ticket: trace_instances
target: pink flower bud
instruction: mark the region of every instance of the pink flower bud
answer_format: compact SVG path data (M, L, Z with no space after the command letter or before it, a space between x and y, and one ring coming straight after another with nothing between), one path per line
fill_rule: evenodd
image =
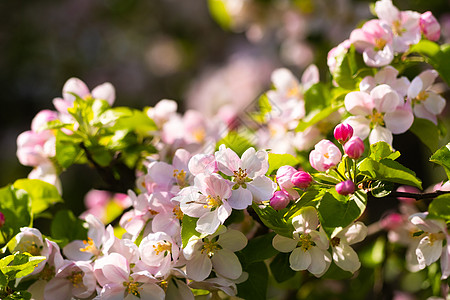
M5 224L5 217L3 213L1 211L0 213L0 228L4 226L3 225Z
M280 210L286 208L290 201L289 197L285 192L281 191L276 191L270 200L270 205L276 210Z
M296 171L298 170L293 167L288 165L287 165L280 167L277 171L276 178L277 182L281 188L286 189L293 188L293 184L291 183L291 179L294 173L298 172Z
M343 144L349 140L353 135L353 129L350 125L345 123L341 123L336 126L334 130L334 136L339 143L342 144Z
M350 180L346 180L348 181L339 182L341 183L336 184L335 188L338 193L345 196L349 194L351 194L355 191L355 187L354 183Z
M293 185L299 188L304 189L308 187L311 183L313 179L311 175L309 173L302 171L298 171L292 175L291 181Z
M419 23L420 24L420 28L422 32L426 38L432 41L436 41L439 40L440 36L440 25L436 19L430 11L427 11L421 15Z
M353 159L357 159L360 158L364 151L364 143L359 137L355 136L349 140L345 143L344 147L344 151L349 157Z

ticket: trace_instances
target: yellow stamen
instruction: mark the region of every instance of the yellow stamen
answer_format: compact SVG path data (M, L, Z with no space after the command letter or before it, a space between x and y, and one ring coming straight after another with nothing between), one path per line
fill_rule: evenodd
M209 209L215 208L221 205L222 204L222 200L221 200L220 196L215 196L208 195L207 200L207 204L204 205L204 208L211 208Z
M314 243L311 239L311 236L308 234L301 234L299 238L298 246L305 252L311 248L313 245L314 247Z
M39 256L43 247L42 246L38 246L35 241L24 241L19 244L16 250L17 250L20 252L27 252L34 256Z
M173 213L176 217L177 219L182 220L183 216L183 212L181 210L179 205L175 206L173 209Z
M393 22L392 27L392 31L396 36L400 36L406 31L403 27L402 29L401 22L398 20L397 20Z
M163 252L164 252L164 256L168 255L166 254L170 252L171 252L172 245L170 242L164 241L163 242L159 242L155 245L153 245L154 250L156 253L156 255L158 255Z
M177 181L177 184L181 187L186 187L188 185L186 181L186 172L183 170L181 170L175 169L173 173L173 177L175 177Z
M295 87L290 88L287 92L287 97L298 97L300 93L300 91L298 85L293 86Z
M65 278L72 282L72 285L77 288L83 286L83 272L79 271L80 272L72 272L72 274Z
M46 281L50 281L55 275L55 267L50 265L46 264L43 269L39 274L39 278Z
M82 248L78 249L82 252L89 252L96 257L101 256L102 253L101 252L96 246L93 241L89 236L87 242L85 239L83 242L85 246L86 247Z
M428 98L429 94L425 91L421 91L417 96L415 99L418 101L424 101Z
M371 120L371 124L374 126L378 124L379 125L384 125L384 117L382 113L374 110L373 114L369 116L370 120Z
M248 173L247 175L246 169L239 168L238 171L233 171L233 175L235 176L234 180L237 184L242 185L244 185L246 181L247 177Z
M143 284L134 281L134 280L130 278L130 281L126 282L123 282L123 286L126 288L125 291L127 294L131 294L139 298L140 298L140 291L139 293L140 286Z
M195 130L193 133L193 137L196 142L200 143L204 141L206 134L205 130L200 128L200 129Z
M383 39L379 38L376 38L375 41L375 45L376 49L380 50L384 48L387 43L387 41Z
M212 257L213 256L215 251L218 250L222 249L222 248L217 242L206 240L204 243L204 244L201 249L201 254L207 253L206 254L210 257Z

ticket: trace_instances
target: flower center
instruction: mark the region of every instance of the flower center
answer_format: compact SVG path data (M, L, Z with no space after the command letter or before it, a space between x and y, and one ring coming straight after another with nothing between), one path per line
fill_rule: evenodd
M373 114L369 116L371 123L372 126L379 125L384 125L384 117L382 113L375 110L374 110Z
M77 272L73 271L70 276L66 277L66 279L67 279L72 283L73 287L78 288L83 286L83 272L79 271Z
M376 38L375 41L375 48L378 50L380 50L384 48L387 42L387 41L381 38Z
M405 30L406 29L403 29L400 21L398 20L397 20L392 23L392 32L397 36L401 36Z
M288 90L286 95L288 96L286 97L295 97L299 96L300 93L299 88L296 84L295 86L294 86Z
M213 241L211 241L207 240L209 239L205 239L204 243L201 249L201 254L207 253L206 254L210 257L212 257L217 249L218 250L222 249L222 248L218 243Z
M183 212L181 210L179 205L175 206L173 209L173 213L176 217L177 219L182 220L183 216Z
M340 243L340 238L336 237L335 237L331 239L330 242L333 247L335 247L339 245Z
M204 208L208 208L211 209L216 208L221 205L222 205L222 201L219 195L214 197L215 196L208 195L206 205L205 203Z
M415 99L418 101L425 101L428 97L429 96L427 92L425 91L421 91L417 96Z
M89 252L96 257L101 256L102 253L101 252L96 246L93 241L92 238L88 237L88 240L83 240L83 244L86 246L83 248L78 249L82 252Z
M39 256L43 247L42 246L38 246L34 241L24 241L19 244L18 249L21 252L27 252L34 256Z
M248 182L252 180L248 178L247 177L248 173L247 175L246 169L239 168L238 171L233 171L234 179L234 180L236 183L236 185L232 188L237 188L240 186L246 188L246 182Z
M166 241L161 241L163 242L159 242L155 245L153 245L154 250L156 253L156 255L158 255L163 252L164 252L164 256L171 252L172 245L171 243Z
M194 130L193 135L194 140L199 143L204 141L206 135L205 130L200 128L201 129L198 129Z
M41 272L40 271L39 278L46 281L50 281L55 275L55 267L50 265L46 264Z
M311 240L311 236L308 234L301 234L299 238L298 246L305 252L309 250L311 247L315 245L315 243Z
M427 236L429 236L429 242L430 246L433 246L434 242L443 240L445 239L445 235L441 232L437 232L439 233L431 233Z
M181 187L185 187L187 186L186 177L186 172L184 170L180 170L176 169L173 172L173 177L177 180L177 184Z
M141 285L141 283L136 282L132 279L129 279L131 280L127 282L123 282L123 286L126 288L125 291L127 294L131 294L139 298L140 298L139 288Z

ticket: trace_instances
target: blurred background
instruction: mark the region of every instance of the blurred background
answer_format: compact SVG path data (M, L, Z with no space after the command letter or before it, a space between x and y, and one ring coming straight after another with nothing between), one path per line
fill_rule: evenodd
M2 106L0 113L0 142L2 146L0 181L0 187L26 176L32 168L20 166L15 154L17 135L30 128L32 118L42 109L54 109L51 99L61 96L64 83L71 77L79 77L91 88L108 80L115 86L117 95L115 105L139 108L153 105L163 98L177 100L180 111L190 108L200 109L206 115L214 114L218 106L226 103L247 104L270 87L270 72L280 66L289 67L298 78L309 64L314 63L319 66L322 81L330 81L326 63L326 52L349 36L350 31L364 20L372 18L370 6L374 2L351 0L229 0L223 2L215 0L100 0L67 0L61 1L42 0L38 1L0 1L0 86ZM441 42L450 40L450 1L398 0L393 2L400 10L410 9L422 12L429 10L443 23ZM64 199L81 199L89 188L90 176L74 173L63 174ZM422 163L417 163L417 153L413 152L413 170L419 173ZM417 139L414 145L405 145L406 149L420 149ZM432 183L432 179L423 178L425 186ZM409 139L409 135L399 138L400 143ZM72 182L77 186L68 186Z

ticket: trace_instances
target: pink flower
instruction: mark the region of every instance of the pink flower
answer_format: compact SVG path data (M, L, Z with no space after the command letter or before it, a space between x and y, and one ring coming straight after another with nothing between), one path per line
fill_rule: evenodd
M231 176L234 183L232 195L228 201L233 208L238 209L243 209L252 204L252 201L258 202L269 200L276 189L276 184L265 175L268 169L268 155L266 151L262 150L257 151L253 148L246 149L241 158L232 150L223 145L221 145L215 155L219 171L223 172L226 176Z
M368 135L371 145L381 140L392 145L392 134L399 134L408 130L412 125L414 118L410 106L401 99L396 91L386 84L381 84L372 89L369 93L359 91L347 93L345 100L345 109L354 115L346 119L345 122L350 124L354 130L354 134L364 140Z
M338 193L345 196L351 194L355 191L355 185L352 180L347 180L336 184L335 188Z
M65 264L57 270L55 277L48 282L44 291L45 299L72 299L72 297L81 298L87 298L95 292L96 282L91 264L83 261L65 261Z
M392 46L395 53L401 53L407 51L410 45L416 44L420 41L421 37L419 24L420 14L412 11L400 11L393 5L391 0L383 0L375 2L375 11L380 20L384 21L390 26L393 36Z
M286 165L281 167L277 170L276 179L276 180L282 191L286 194L292 199L296 199L299 197L298 192L293 189L294 185L291 181L292 176L297 172L297 171L298 170L291 166Z
M303 171L299 171L295 173L294 173L291 179L292 184L299 188L304 189L305 189L310 186L310 185L313 180L312 176L308 173Z
M345 144L353 135L353 129L349 124L345 123L341 123L336 126L334 130L334 136L337 141L341 144Z
M328 52L327 59L327 64L329 68L331 73L333 74L336 69L338 61L339 58L347 53L349 48L350 48L351 44L350 40L347 39L341 43L337 46L333 48Z
M357 50L363 52L363 57L364 61L368 66L375 67L381 67L390 64L394 57L394 52L392 44L393 34L389 25L383 21L374 19L365 23L362 28L353 30L350 36L351 43L354 44Z
M338 147L329 140L322 140L315 145L315 149L310 152L309 159L310 163L312 167L320 172L324 172L329 169L337 165L341 160L342 155Z
M437 117L443 110L446 104L446 100L441 96L436 93L433 89L433 84L434 80L438 77L437 71L433 70L426 70L421 73L416 77L412 81L407 93L408 99L412 102L414 113L417 117L427 119L431 121L435 124L437 124Z
M357 159L361 157L364 151L364 144L362 140L358 136L354 136L356 137L353 137L345 143L344 147L344 151L349 157L353 159Z
M439 40L440 36L440 25L439 23L430 11L428 11L422 14L421 13L419 24L420 22L420 28L422 32L426 38L432 41L436 41Z
M282 191L276 191L270 200L270 206L271 206L276 210L280 210L286 208L290 201L289 195Z

